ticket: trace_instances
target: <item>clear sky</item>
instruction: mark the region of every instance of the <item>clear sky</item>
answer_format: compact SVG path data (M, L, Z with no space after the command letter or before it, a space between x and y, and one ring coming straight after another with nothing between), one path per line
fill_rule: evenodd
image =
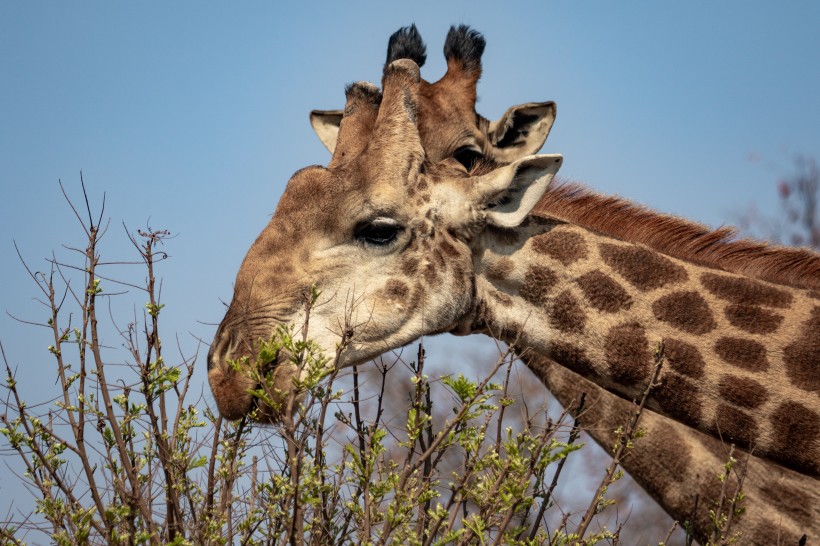
M562 173L598 189L717 226L753 202L764 210L775 210L775 179L789 173L794 153L820 155L820 3L811 1L565 2L545 1L444 2L107 2L1 2L0 18L0 309L32 321L46 318L33 301L36 290L14 254L13 240L36 269L46 267L42 260L65 245L84 243L57 185L59 178L77 199L81 169L93 203L105 193L113 227L102 250L111 258L128 254L121 224L167 228L177 235L168 248L173 258L163 266L166 331L177 332L192 347L188 332L209 340L221 317L241 258L267 221L289 176L300 168L330 159L309 126L308 111L342 107L344 84L358 80L379 81L389 34L415 21L429 48L424 77L435 81L443 72L442 43L450 24L466 23L483 32L487 39L478 110L493 120L515 103L551 100L558 102L558 117L544 152L565 154ZM0 315L0 337L22 383L49 370L47 333L21 324Z

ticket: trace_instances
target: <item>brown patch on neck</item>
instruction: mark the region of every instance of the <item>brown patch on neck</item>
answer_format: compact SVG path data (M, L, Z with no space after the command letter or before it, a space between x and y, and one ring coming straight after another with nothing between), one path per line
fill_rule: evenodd
M714 349L718 356L726 362L739 368L754 372L763 371L769 368L766 348L760 343L756 341L741 338L727 337L723 337L716 342Z
M687 291L685 292L673 292L655 301L652 307L654 315L657 319L668 323L678 329L688 333L697 335L707 333L714 329L717 325L705 300L697 292Z
M722 376L718 385L720 396L724 399L740 407L754 409L765 403L768 398L768 391L763 385L752 379L739 376L726 375Z
M595 369L593 364L587 355L584 349L568 343L557 341L552 345L550 357L560 364L585 377L595 377Z
M613 327L608 333L606 337L605 353L607 365L614 379L618 384L627 385L634 385L646 380L651 368L651 356L644 328L638 324L629 323Z
M757 426L753 418L745 412L725 404L719 404L716 411L715 424L715 428L724 440L737 443L745 447L751 445L757 435Z
M684 268L658 253L648 249L635 246L608 244L600 244L599 248L603 261L639 290L651 290L686 281L688 276Z
M774 412L771 417L771 421L775 429L780 436L780 440L775 445L775 449L781 460L786 461L795 468L807 468L817 477L820 473L820 415L808 408L797 402L784 402Z
M749 333L762 334L768 334L777 330L782 322L784 317L759 307L750 305L731 305L726 307L724 313L727 319L732 325Z
M630 308L633 303L631 296L614 280L599 270L594 270L582 276L576 280L584 295L591 305L600 311L611 313L622 311Z
M700 276L701 283L708 291L720 298L741 305L757 305L781 308L786 308L790 306L793 300L792 294L750 279L730 277L707 272Z
M600 195L573 182L551 186L536 208L535 213L566 220L574 224L625 240L646 245L659 252L697 264L720 269L776 283L805 288L820 289L820 255L804 249L781 247L751 240L737 239L735 229L727 227L712 230L705 226L676 217L659 213L621 198Z
M524 281L519 291L520 296L526 301L541 309L550 303L550 295L557 282L558 278L555 272L546 267L538 266L530 266L524 278Z
M672 369L681 374L696 379L703 377L704 373L705 363L699 350L694 345L672 338L666 338L663 340L666 359L669 363Z
M545 254L559 261L562 265L567 266L581 259L586 258L588 251L585 242L581 236L577 233L570 231L563 230L557 227L533 238L531 243L533 251L541 254Z
M696 383L677 373L670 372L662 375L660 383L654 390L651 396L666 415L685 424L691 425L702 422L702 405L700 393Z
M792 384L806 391L813 392L820 392L820 307L815 307L812 311L810 318L803 326L800 338L784 349L784 361L786 365L788 376Z
M583 333L586 317L581 307L575 298L570 292L565 290L552 301L551 310L548 317L551 325L561 332L570 333Z

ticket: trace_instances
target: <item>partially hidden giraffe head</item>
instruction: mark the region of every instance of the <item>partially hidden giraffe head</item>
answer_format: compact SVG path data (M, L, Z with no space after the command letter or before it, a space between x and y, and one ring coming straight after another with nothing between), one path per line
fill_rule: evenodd
M280 324L292 324L297 330L307 324L307 336L314 340L332 363L345 366L364 362L386 351L403 346L421 335L451 331L473 314L476 306L473 258L478 250L470 244L487 227L512 228L521 223L546 190L562 162L560 155L528 156L503 166L481 161L469 173L460 162L447 159L431 163L422 145L419 126L422 84L417 63L405 58L391 62L384 71L383 95L373 85L361 83L350 86L332 158L327 168L315 166L299 170L290 180L270 222L252 246L238 272L232 302L216 334L208 357L209 381L220 412L229 419L244 416L258 405L250 391L259 387L242 366L255 363L260 342L269 339ZM279 391L292 391L297 370L282 357L266 364ZM279 417L275 409L259 406L258 419L271 422ZM314 290L321 294L308 313L306 303Z
M497 121L490 121L476 112L477 84L482 72L481 58L485 48L485 40L481 34L465 25L451 27L444 42L444 55L447 62L447 70L443 77L433 84L421 79L418 98L418 127L427 161L434 163L445 161L456 162L469 169L480 159L489 158L497 162L509 163L538 152L548 137L556 116L556 105L553 101L528 103L510 107ZM414 24L397 30L389 39L385 69L395 60L411 59L421 68L426 60L426 47ZM332 152L336 147L343 110L313 110L310 115L310 122L323 144Z

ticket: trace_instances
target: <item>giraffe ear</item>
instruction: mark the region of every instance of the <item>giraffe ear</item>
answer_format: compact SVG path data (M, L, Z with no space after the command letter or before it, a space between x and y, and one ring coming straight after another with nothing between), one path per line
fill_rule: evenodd
M543 145L549 134L555 119L557 110L555 102L543 102L541 103L528 103L512 107L498 120L489 124L488 139L494 150L494 160L506 162L512 162L525 156L537 153Z
M486 208L486 216L488 223L496 226L509 228L518 226L536 205L546 191L560 167L563 159L561 155L546 155L528 156L480 178L473 186L479 200Z
M343 110L330 110L326 111L320 110L313 110L310 114L310 122L314 130L321 141L328 150L333 153L335 149L338 137L340 125L343 117Z

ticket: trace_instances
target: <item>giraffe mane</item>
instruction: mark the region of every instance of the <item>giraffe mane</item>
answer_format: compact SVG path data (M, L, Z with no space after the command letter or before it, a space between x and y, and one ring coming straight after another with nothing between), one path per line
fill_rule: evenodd
M534 210L535 214L558 218L620 239L643 244L662 253L697 264L720 269L775 283L801 288L820 289L820 254L807 249L781 246L754 240L737 238L737 228L725 226L716 229L672 215L660 213L617 196L602 195L575 182L562 181L551 186Z

